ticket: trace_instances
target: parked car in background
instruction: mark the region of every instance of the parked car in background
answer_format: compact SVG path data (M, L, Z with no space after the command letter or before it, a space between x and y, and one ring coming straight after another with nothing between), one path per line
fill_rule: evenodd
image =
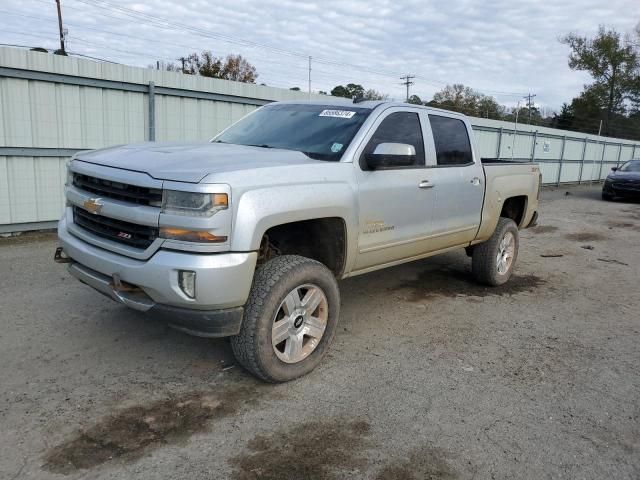
M139 144L79 153L70 161L66 189L67 207L58 227L60 245L55 258L68 263L71 274L105 295L133 309L145 311L190 334L212 337L229 336L238 362L261 379L273 382L290 380L311 371L322 359L336 331L340 306L337 280L464 247L472 258L472 273L478 281L495 287L509 281L519 250L519 230L535 224L541 178L538 164L480 159L469 120L461 114L401 103L377 102L356 103L287 102L270 104L253 112L205 144Z
M603 200L612 200L616 198L640 199L640 158L628 161L619 167L613 167L611 172L607 177L603 185L602 196Z

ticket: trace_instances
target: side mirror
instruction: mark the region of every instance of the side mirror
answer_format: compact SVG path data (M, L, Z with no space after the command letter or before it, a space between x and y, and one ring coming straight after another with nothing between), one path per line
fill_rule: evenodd
M618 167L612 167L611 170L615 172L616 171L618 170Z
M401 167L410 166L415 163L416 153L414 145L399 143L382 143L377 145L373 152L365 155L365 159L368 167L372 170L388 167Z

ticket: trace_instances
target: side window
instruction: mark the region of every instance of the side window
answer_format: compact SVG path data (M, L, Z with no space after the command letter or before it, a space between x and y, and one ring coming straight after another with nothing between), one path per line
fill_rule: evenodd
M411 112L396 112L387 116L381 123L369 141L363 153L363 158L368 154L373 153L377 146L383 143L393 143L408 144L414 147L415 153L412 165L401 164L395 164L393 155L390 155L385 166L387 168L413 168L417 166L424 166L425 162L425 157L423 137L418 114Z
M472 151L466 126L463 121L453 118L435 115L429 115L429 119L434 139L437 161L437 165L462 165L472 163L473 159Z

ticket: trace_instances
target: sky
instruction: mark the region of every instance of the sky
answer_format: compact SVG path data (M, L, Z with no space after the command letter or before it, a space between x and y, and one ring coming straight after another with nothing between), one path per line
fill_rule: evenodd
M527 93L535 94L536 106L554 110L578 95L590 77L583 72L571 71L567 65L568 47L558 42L560 37L571 31L591 37L602 23L621 32L631 32L640 19L637 0L566 0L558 1L485 0L335 0L315 1L293 0L144 0L61 0L68 51L130 65L145 67L158 62L172 62L194 51L210 50L217 56L241 54L258 69L258 83L285 88L298 87L307 91L309 55L311 59L311 89L329 91L337 84L357 83L389 95L391 99L404 100L406 91L400 76L415 75L410 91L426 101L447 84L461 83L496 98L501 104L514 105ZM59 45L55 0L1 0L0 5L0 43L55 48Z

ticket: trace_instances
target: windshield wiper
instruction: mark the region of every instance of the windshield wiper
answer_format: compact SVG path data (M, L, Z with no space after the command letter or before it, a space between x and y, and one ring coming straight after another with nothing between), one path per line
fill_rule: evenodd
M246 146L249 146L263 148L275 148L275 147L265 144L250 144Z

